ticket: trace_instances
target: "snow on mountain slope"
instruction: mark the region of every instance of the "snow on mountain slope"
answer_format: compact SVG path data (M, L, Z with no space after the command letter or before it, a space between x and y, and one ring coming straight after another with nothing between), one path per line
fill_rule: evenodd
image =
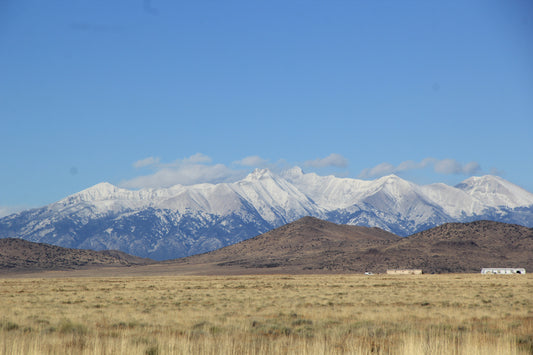
M105 215L109 213L117 213L123 211L149 207L153 202L151 196L140 197L144 193L140 191L132 191L120 188L105 182L93 186L89 188L69 196L48 206L50 210L62 213L74 213L87 214L89 217L95 215Z
M74 212L71 208L82 208L90 205L92 211L97 214L118 213L123 211L147 208L169 209L187 212L202 211L215 214L226 215L240 210L245 202L228 184L200 184L189 186L176 185L169 188L132 190L123 189L107 183L101 183L59 201L51 206L56 210Z
M522 188L497 176L487 175L485 176L468 178L455 187L488 205L494 207L502 206L508 208L514 208L524 206L529 206L533 205L533 194Z
M302 216L309 215L317 216L322 214L322 210L311 200L307 196L286 180L274 174L269 169L257 169L244 179L231 185L233 189L253 206L265 220L271 223L288 223Z
M226 183L216 184L200 184L188 186L177 185L166 189L144 189L133 191L120 188L108 183L101 183L66 198L52 205L55 209L63 211L74 208L81 209L90 204L92 212L101 214L146 208L159 208L193 212L202 211L219 215L225 215L243 210L243 205L254 206L264 219L272 222L280 220L285 222L289 219L307 214L320 214L320 209L304 194L287 181L274 174L267 169L257 169L242 180L230 184Z
M441 207L447 214L453 218L458 218L466 216L470 216L483 213L488 207L487 205L483 203L478 199L457 188L446 185L442 183L437 183L420 187L425 196L435 204Z
M416 210L419 203L440 208L451 216L455 217L482 213L485 209L501 207L512 208L533 205L533 194L501 178L493 176L472 177L453 187L443 184L420 186L404 180L394 175L387 176L371 181L317 175L313 173L304 174L300 168L292 168L278 176L267 169L258 169L236 183L202 184L187 186L178 185L165 189L143 189L135 191L123 189L107 183L101 183L52 204L51 208L63 211L74 208L80 210L89 206L92 212L102 214L150 207L185 211L201 211L221 215L242 211L243 204L250 203L267 221L285 220L305 214L314 215L321 215L326 211L344 209L355 205L368 204L377 209L393 209L399 213L404 214ZM415 213L424 213L419 210Z
M201 211L216 215L225 216L232 213L243 214L246 210L247 202L227 184L200 184L176 189L172 194L162 197L155 202L153 207L158 208L174 210L185 212L199 212Z
M370 206L376 210L391 211L412 221L416 224L423 224L426 220L434 218L435 215L441 213L441 207L435 204L425 196L419 186L393 175L389 175L373 181L364 195L361 202Z
M346 178L339 178L332 176L321 177L313 173L306 174L299 168L292 168L282 175L307 194L320 206L330 211L349 208L353 206L359 206L360 208L386 211L390 211L398 215L410 216L416 220L430 217L439 206L431 199L425 195L424 191L419 186L404 180L394 175L386 176L373 181L369 181Z
M364 210L383 211L409 219L417 224L444 213L452 218L480 215L491 208L513 208L533 205L533 194L501 178L493 176L472 177L453 187L442 184L419 186L393 175L387 176L371 181L317 175L313 173L305 174L300 168L296 167L277 175L266 169L257 169L242 180L233 183L203 184L188 186L177 185L166 189L145 189L134 191L123 189L103 182L66 198L49 207L59 212L91 216L150 208L175 210L181 212L202 212L223 216L231 214L245 215L253 207L265 221L273 224L286 223L305 215L323 217L328 211L343 210L359 211Z
M533 228L533 194L501 178L490 176L467 179L455 187L439 184L420 186L392 175L371 181L306 174L299 168L292 168L278 175L266 169L257 169L242 180L233 183L203 184L188 186L176 185L169 188L129 190L106 183L101 183L44 207L14 214L0 219L0 238L15 237L73 248L118 249L135 255L160 259L175 258L208 251L247 239L304 216L312 216L327 219L333 222L377 227L404 236L451 221L458 222L485 219L522 224Z
M302 169L298 167L294 167L282 173L281 176L287 180L304 193L318 205L327 210L333 210L346 208L354 205L361 201L367 190L372 185L372 181L359 180L348 178L340 178L333 176L320 176L314 173L303 173Z

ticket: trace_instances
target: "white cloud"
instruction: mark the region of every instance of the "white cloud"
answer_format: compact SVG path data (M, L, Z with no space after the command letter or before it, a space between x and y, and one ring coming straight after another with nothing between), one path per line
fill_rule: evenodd
M210 157L201 153L197 153L185 159L182 161L185 163L209 163L213 160Z
M434 167L435 172L442 174L458 174L461 170L462 168L460 163L452 159L446 159L439 161L435 162Z
M120 185L127 188L153 188L168 187L179 184L186 185L191 185L201 183L216 183L234 181L243 177L245 173L242 171L232 169L222 164L210 164L211 158L201 153L197 153L187 158L177 160L171 163L165 164L160 163L158 158L146 158L136 163L137 166L150 166L156 171L152 174L136 177L127 181L123 181Z
M156 165L159 163L160 159L161 158L155 157L149 157L135 162L134 164L133 162L133 167L138 168L146 167L147 166Z
M254 167L265 166L268 162L268 161L258 156L248 156L239 161L235 161L234 164L242 165L243 166Z
M176 160L170 163L161 163L158 157L149 157L138 161L133 164L136 168L147 167L153 170L152 174L137 177L124 181L120 185L127 188L143 188L148 187L153 188L168 187L179 184L184 185L190 185L202 183L234 182L244 177L249 171L234 166L230 167L223 164L213 164L210 157L201 153L197 153L189 157ZM461 163L454 159L437 159L429 157L417 162L408 160L396 165L385 162L364 170L359 174L359 178L372 178L409 171L429 168L439 174L452 174L473 175L481 172L481 167L477 162ZM244 167L267 167L274 171L285 170L290 164L283 160L271 165L267 160L255 155L246 157L232 163ZM326 157L308 161L303 165L314 168L337 167L347 167L348 160L339 154L333 153Z
M153 173L135 177L126 181L122 181L119 185L126 188L162 188L177 185L190 185L204 183L234 182L245 177L249 171L245 168L256 167L266 167L274 171L282 171L293 165L283 160L273 163L256 155L246 157L240 160L233 162L236 166L227 166L223 164L214 164L209 156L199 153L197 153L189 157L181 159L168 163L161 162L158 157L149 157L136 162L132 165L137 168L148 167L153 170ZM316 168L333 167L346 167L348 163L346 158L340 155L334 153L324 158L318 159L304 163L305 165Z
M470 175L474 175L480 173L482 170L480 164L476 162L469 162L463 166L463 174Z
M206 165L195 164L193 165L186 165L176 168L163 168L150 175L142 176L123 182L120 185L127 188L142 188L149 187L153 188L168 187L179 184L186 185L191 185L201 183L216 183L233 181L243 176L242 173L231 169L222 164L218 164L210 166Z
M324 158L314 159L316 160L307 161L303 164L306 166L309 166L317 168L332 167L346 167L348 164L348 160L341 155L336 153L333 153L328 156Z
M381 163L374 167L365 169L360 173L359 177L364 178L380 176L388 175L394 173L395 169L396 169L392 164L388 163Z
M444 159L440 160L433 158L426 158L419 162L410 161L405 161L395 166L387 162L379 164L372 168L364 169L359 175L360 178L369 178L382 176L412 170L418 170L426 168L429 166L433 167L434 172L441 174L454 174L473 175L481 172L481 168L478 162L471 162L463 164L454 159Z
M441 174L457 174L472 175L481 171L480 165L476 162L470 162L464 165L457 161L453 159L443 159L434 163L434 171Z
M201 153L197 153L187 158L177 160L171 163L162 164L159 157L149 157L135 162L133 165L135 168L139 168L151 166L152 167L158 169L177 167L188 164L196 164L209 163L213 160L210 157Z

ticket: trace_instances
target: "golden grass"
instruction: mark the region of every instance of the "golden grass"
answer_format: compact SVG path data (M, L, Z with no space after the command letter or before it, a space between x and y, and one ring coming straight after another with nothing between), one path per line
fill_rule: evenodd
M533 308L531 275L512 276L480 275L417 275L401 276L379 275L370 276L354 275L276 276L204 276L101 278L0 279L0 354L262 354L522 354L533 354Z

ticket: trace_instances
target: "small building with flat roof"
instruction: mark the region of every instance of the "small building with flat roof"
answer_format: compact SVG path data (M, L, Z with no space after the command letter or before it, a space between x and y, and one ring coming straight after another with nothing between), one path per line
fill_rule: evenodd
M523 268L482 268L481 273L482 274L526 274L526 270Z
M396 275L413 275L422 274L422 270L420 269L390 269L386 271L387 274Z

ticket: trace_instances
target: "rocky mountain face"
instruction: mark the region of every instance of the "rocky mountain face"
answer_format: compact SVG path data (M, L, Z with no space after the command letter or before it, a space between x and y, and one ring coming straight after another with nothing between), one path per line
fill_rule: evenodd
M114 249L138 256L161 260L182 257L210 251L248 239L306 216L313 216L337 223L380 228L401 236L405 236L450 222L465 222L483 219L518 224L533 228L533 194L501 178L493 176L473 177L454 187L442 184L419 186L393 175L371 181L306 174L299 168L294 168L277 175L266 169L258 169L243 179L234 183L202 184L187 186L178 185L163 189L126 190L107 183L99 184L44 207L21 212L0 219L0 238L18 238L66 247L100 250Z

